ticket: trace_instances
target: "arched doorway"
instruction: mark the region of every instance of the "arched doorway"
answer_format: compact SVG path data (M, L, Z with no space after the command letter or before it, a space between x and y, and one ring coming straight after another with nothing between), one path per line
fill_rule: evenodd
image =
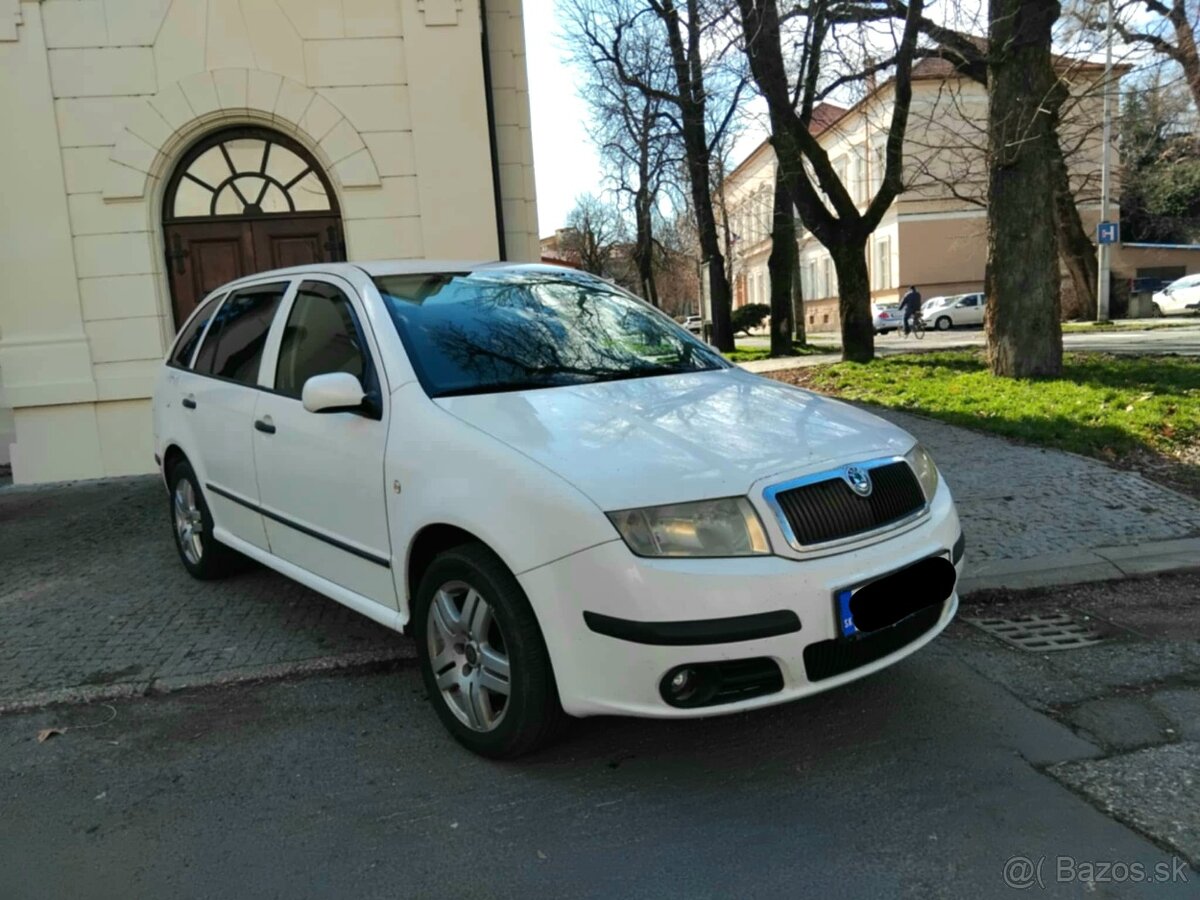
M240 127L212 133L191 147L178 163L166 188L163 214L165 246L175 322L177 329L206 294L234 278L274 268L345 259L345 248L337 199L325 174L310 153L295 140L273 130L260 127Z

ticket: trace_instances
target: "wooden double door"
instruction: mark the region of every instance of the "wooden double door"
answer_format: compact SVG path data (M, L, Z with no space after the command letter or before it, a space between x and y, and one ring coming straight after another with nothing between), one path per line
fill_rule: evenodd
M164 232L176 329L180 327L204 296L229 281L270 269L324 262L342 261L346 258L340 218L335 215L288 217L272 216L264 218L172 223L165 226Z

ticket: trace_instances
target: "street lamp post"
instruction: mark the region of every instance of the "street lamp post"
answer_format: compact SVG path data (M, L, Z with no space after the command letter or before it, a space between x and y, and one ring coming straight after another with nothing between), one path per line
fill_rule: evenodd
M1106 40L1106 58L1103 94L1102 158L1101 187L1101 222L1109 222L1111 191L1111 170L1112 66L1113 0L1107 0ZM1110 313L1110 295L1111 243L1102 236L1099 243L1097 305L1096 319L1100 322L1108 321Z

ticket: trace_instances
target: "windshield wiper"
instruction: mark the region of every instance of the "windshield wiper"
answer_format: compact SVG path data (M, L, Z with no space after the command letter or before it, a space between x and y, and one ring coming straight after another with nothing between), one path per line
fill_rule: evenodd
M594 382L604 382L635 379L639 378L688 373L713 370L717 367L706 366L701 368L685 367L649 367L604 371L593 373L591 377Z
M547 383L526 381L510 381L506 382L482 383L475 385L447 389L433 393L432 398L438 398L482 394L512 392L545 388L567 386L577 383L572 381Z

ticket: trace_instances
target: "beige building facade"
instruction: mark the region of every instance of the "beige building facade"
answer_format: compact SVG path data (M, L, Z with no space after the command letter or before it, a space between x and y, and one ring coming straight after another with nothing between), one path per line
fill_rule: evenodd
M867 257L874 303L895 303L909 285L916 285L925 297L982 291L986 257L986 141L987 99L984 87L958 76L948 64L932 58L914 66L913 93L905 151L904 192L897 198L868 242ZM770 143L764 141L726 178L717 211L725 210L733 237L732 270L734 304L769 303L770 284L767 265L776 162ZM859 208L864 210L880 185L893 96L892 85L885 82L849 109L822 103L814 112L812 129ZM1093 235L1100 219L1099 192L1101 156L1099 80L1103 67L1061 62L1075 96L1064 108L1063 144L1070 147L1068 166L1083 225ZM802 286L807 330L816 332L839 330L837 277L830 254L797 222ZM1180 273L1200 270L1200 252L1120 245L1113 254L1114 275L1126 279L1166 269ZM1030 202L1049 202L1049 198L1030 198Z
M149 399L161 360L179 325L199 297L227 279L281 265L339 259L452 258L535 260L539 257L521 3L512 0L0 0L0 150L4 204L0 245L0 462L11 461L14 482L31 482L139 473L153 470Z

